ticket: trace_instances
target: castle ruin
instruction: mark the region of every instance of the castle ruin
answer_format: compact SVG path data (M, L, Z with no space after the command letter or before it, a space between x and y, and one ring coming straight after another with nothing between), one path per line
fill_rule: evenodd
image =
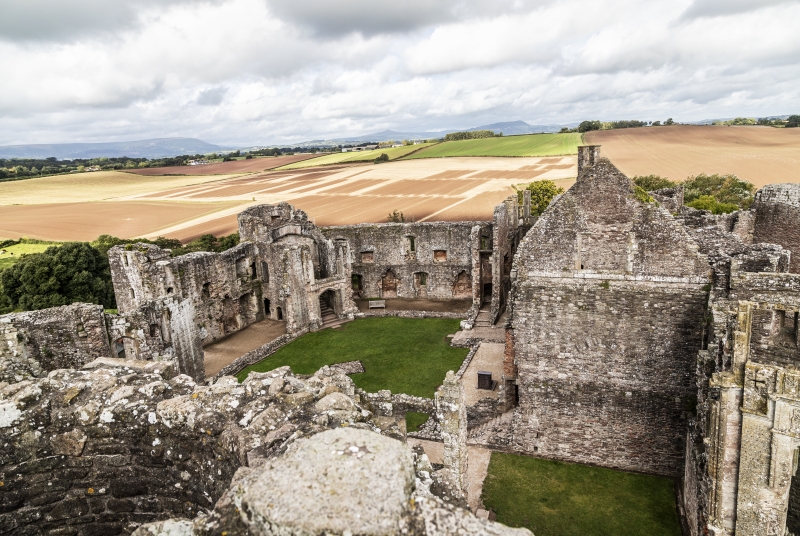
M88 535L90 525L127 532L144 523L183 517L185 534L263 534L342 529L335 518L328 527L305 527L295 518L278 516L251 495L265 472L285 478L300 452L316 452L316 441L345 442L359 460L360 444L402 467L403 483L381 475L379 467L362 469L397 490L392 508L411 497L411 489L448 489L447 499L432 494L421 510L398 509L394 518L412 534L435 534L426 518L434 508L455 527L474 526L476 532L500 534L504 528L470 518L456 498L464 487L466 442L523 454L665 476L677 481L681 516L690 535L740 536L800 534L800 484L797 475L800 426L800 186L784 184L762 187L751 209L718 216L683 206L683 188L643 193L593 146L579 148L577 182L539 217L531 216L529 195L510 197L496 208L491 222L387 223L318 228L305 213L285 203L252 207L239 214L240 245L222 253L194 253L177 257L153 245L116 246L109 254L119 314L105 314L100 306L83 304L0 316L0 440L14 447L2 459L0 530L24 533L68 528L75 517L88 519L72 533ZM286 323L286 341L326 326L326 310L342 321L362 316L355 301L367 298L464 301L463 329L470 333L480 315L506 334L500 388L488 405L467 408L455 375L449 375L436 400L358 392L344 373L326 369L307 379L283 370L252 376L241 385L228 376L205 378L203 348L266 318ZM406 410L422 410L434 416L433 435L445 441L446 470L431 481L424 459L368 436L325 436L342 423L403 441L406 432L397 419ZM45 485L49 472L61 474L55 489Z

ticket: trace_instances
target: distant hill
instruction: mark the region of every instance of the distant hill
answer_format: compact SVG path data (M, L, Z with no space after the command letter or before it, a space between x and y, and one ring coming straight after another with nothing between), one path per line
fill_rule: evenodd
M44 158L55 157L59 159L64 159L108 157L158 158L189 154L203 154L225 150L225 148L193 138L163 138L147 140L122 142L86 143L44 144L12 145L0 146L0 158Z
M406 139L413 140L440 138L451 132L485 130L491 130L499 134L512 135L559 132L563 125L532 125L520 120L521 121L501 122L464 129L455 129L438 131L418 132L404 132L389 130L366 135L338 138L324 141L306 142L306 144L315 143L319 144L330 143L358 143L372 141L384 141L393 140L398 141Z

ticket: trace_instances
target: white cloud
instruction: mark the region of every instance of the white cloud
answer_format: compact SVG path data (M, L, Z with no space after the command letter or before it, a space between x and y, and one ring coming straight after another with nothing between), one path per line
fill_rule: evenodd
M285 0L154 1L134 0L98 6L95 0L75 1L75 14L62 20L72 30L56 29L61 1L37 0L30 4L55 11L42 15L40 27L32 27L33 8L22 8L22 0L0 0L0 9L10 8L15 24L0 20L0 144L139 139L150 137L191 136L218 143L244 145L305 140L384 130L437 130L519 119L540 124L622 118L693 120L712 117L798 113L795 102L800 102L800 34L790 31L787 21L800 20L800 2L787 0L758 2L594 0L488 0L388 2Z

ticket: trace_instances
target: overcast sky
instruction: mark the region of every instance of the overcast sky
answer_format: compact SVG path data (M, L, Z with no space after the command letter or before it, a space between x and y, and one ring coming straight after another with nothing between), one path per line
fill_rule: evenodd
M521 119L534 124L560 124L589 119L698 120L706 118L800 113L800 0L179 0L0 0L0 144L116 141L179 136L232 145L284 143L393 129L420 131L470 127L493 122Z

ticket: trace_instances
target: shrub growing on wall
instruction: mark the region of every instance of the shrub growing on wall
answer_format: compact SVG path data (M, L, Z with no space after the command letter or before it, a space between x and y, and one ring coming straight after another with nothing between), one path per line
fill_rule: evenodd
M531 216L539 216L545 211L554 197L564 192L564 189L558 186L552 180L541 180L529 184L521 190L514 189L518 192L518 200L521 205L523 197L523 193L526 189L531 192Z

